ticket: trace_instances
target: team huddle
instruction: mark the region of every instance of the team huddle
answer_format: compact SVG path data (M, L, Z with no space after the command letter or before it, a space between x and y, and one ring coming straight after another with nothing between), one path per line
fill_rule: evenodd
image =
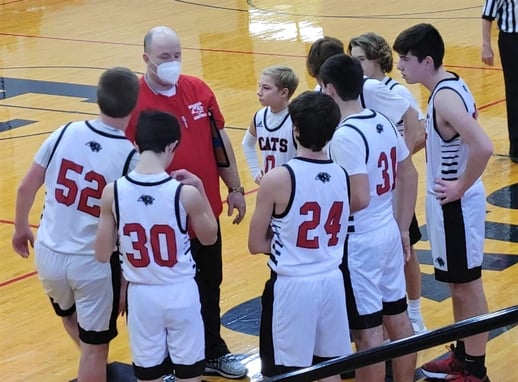
M411 155L426 146L426 223L437 280L448 283L456 322L488 311L481 275L484 238L485 194L481 176L492 152L492 144L476 120L476 106L469 89L458 75L443 68L444 43L437 29L429 24L417 24L399 33L392 46L379 34L368 33L352 38L346 46L338 39L326 36L313 43L307 57L307 70L319 85L292 98L300 81L289 67L274 64L261 73L257 94L262 108L255 113L241 143L251 176L259 187L249 229L248 247L251 254L267 254L270 275L263 288L259 344L262 376L270 377L338 357L364 350L427 331L421 313L421 273L413 245L422 237L415 214L418 176ZM228 348L220 333L220 287L222 280L222 243L219 219L223 209L219 179L228 187L228 213L238 225L246 214L246 204L232 144L224 129L225 121L213 92L201 79L181 73L181 43L176 33L168 27L155 27L144 36L145 73L139 80L131 70L119 67L107 70L100 78L97 91L98 119L61 126L45 140L18 189L13 247L22 257L29 257L29 244L34 246L38 276L66 330L80 349L78 381L105 381L109 342L117 335L116 318L126 312L134 374L139 381L200 381L203 374L218 374L227 378L243 378L248 370ZM489 382L485 365L486 333L458 340L447 359L430 361L420 368L427 377L462 382ZM399 58L396 66L406 83L421 83L431 92L425 117L408 88L391 78L393 49ZM392 360L394 381L414 382L417 356L413 353ZM29 213L39 187L45 185L45 203L36 241L29 226ZM385 381L384 362L356 369L355 380L359 382ZM223 152L226 163L220 163L216 151ZM322 380L341 381L340 374Z

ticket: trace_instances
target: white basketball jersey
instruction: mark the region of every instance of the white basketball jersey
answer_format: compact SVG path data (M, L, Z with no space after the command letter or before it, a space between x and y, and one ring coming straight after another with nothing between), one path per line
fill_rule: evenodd
M442 80L435 86L429 99L427 112L426 135L427 178L427 192L434 194L435 179L456 180L464 171L466 167L468 156L468 147L462 139L459 134L448 140L443 140L436 126L434 103L434 98L441 89L450 89L456 92L462 100L468 113L477 119L477 111L474 99L470 91L462 79L459 78L457 74L453 73L455 77ZM481 182L480 178L475 182Z
M83 122L74 122L55 131L45 142L35 156L35 162L46 168L45 179L45 202L37 237L40 243L56 252L81 255L94 255L94 244L100 210L100 200L104 186L122 176L127 170L134 152L133 146L121 130L113 129L96 120Z
M409 152L402 137L388 118L370 109L365 109L360 113L350 115L341 122L335 132L330 145L330 157L346 169L349 175L364 174L368 175L370 191L370 202L367 207L353 214L349 221L349 233L359 233L374 230L394 219L392 207L392 194L395 187L397 164L408 156Z
M286 163L291 159L295 157L296 151L295 143L293 137L292 126L292 122L287 109L279 113L272 113L270 107L265 107L255 113L254 121L258 143L263 159L263 172L266 173L273 168L280 166Z
M407 110L409 106L408 102L396 93L391 91L387 88L379 80L365 77L361 93L360 94L360 100L363 107L373 110L386 116L395 124L402 120L403 115Z
M421 111L414 97L408 88L396 81L392 78L388 76L384 76L386 77L380 81L390 90L394 92L407 101L410 105L418 114L418 119L421 120L425 118ZM401 119L396 126L399 132L404 136L404 123Z
M270 259L268 263L271 269L280 275L288 275L299 276L317 274L337 269L342 260L345 240L347 233L347 224L349 213L349 190L348 177L344 169L330 160L312 160L298 157L291 160L285 165L290 174L292 187L290 201L284 213L272 216L271 225L274 235L272 242Z
M143 284L158 285L169 284L194 278L195 272L195 264L190 252L190 240L187 231L187 215L180 201L181 184L164 172L157 174L147 175L139 174L134 171L117 181L114 188L114 214L118 225L119 247L122 259L122 268L124 276L129 282Z

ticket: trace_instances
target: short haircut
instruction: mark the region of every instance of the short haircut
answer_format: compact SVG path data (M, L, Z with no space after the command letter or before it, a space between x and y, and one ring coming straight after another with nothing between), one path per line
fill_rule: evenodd
M363 72L360 61L357 59L344 54L338 54L327 59L320 69L320 78L324 86L331 83L334 87L339 97L344 101L351 101L356 99L359 97L363 84Z
M306 61L306 65L308 73L314 78L319 78L319 72L322 65L326 60L328 58L336 54L344 53L344 46L342 42L338 39L333 37L325 36L317 40L311 45Z
M439 68L443 63L443 61L445 50L444 42L438 30L432 24L421 23L406 29L398 35L393 45L393 48L398 54L403 55L411 54L417 57L418 62L422 62L425 57L430 56L434 61L434 65L435 69Z
M384 37L372 32L370 32L353 38L350 41L347 50L350 55L353 47L358 47L364 50L365 55L368 60L375 60L380 65L381 69L384 73L390 73L393 68L393 57L391 47Z
M176 32L172 29L166 26L158 26L151 29L146 33L144 37L143 44L144 52L149 53L153 38L155 33L158 32L176 34Z
M299 81L297 76L292 69L286 66L278 65L274 65L268 67L263 70L263 75L271 77L274 81L276 86L281 90L285 88L288 89L288 98L290 98L294 93L298 85Z
M310 149L314 152L321 151L331 139L341 117L339 108L335 101L329 96L321 92L309 91L305 91L293 99L288 106L289 113L293 124L297 129L299 134L298 137L299 144L303 147Z
M166 146L176 141L180 141L181 134L180 131L180 126L176 117L168 113L155 110L146 110L141 113L138 119L135 136L135 142L138 146L141 153L142 152L149 150L155 153L161 153L165 151Z
M102 113L113 118L122 118L130 115L137 102L139 89L139 82L137 77L134 72L127 68L123 67L115 67L105 71L100 77L97 88L97 103Z

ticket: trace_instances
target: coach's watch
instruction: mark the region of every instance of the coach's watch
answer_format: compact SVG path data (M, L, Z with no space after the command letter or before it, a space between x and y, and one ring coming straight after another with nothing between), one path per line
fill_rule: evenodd
M238 192L242 194L243 196L245 192L243 187L241 186L238 187L229 187L228 190L229 193Z

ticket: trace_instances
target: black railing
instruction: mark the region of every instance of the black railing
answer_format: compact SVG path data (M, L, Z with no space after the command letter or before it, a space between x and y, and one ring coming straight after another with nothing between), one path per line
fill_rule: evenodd
M474 317L431 331L388 343L374 348L354 353L348 356L333 359L302 369L268 378L262 380L266 382L294 381L301 382L311 381L339 374L372 364L385 361L397 357L477 334L518 322L518 305Z

